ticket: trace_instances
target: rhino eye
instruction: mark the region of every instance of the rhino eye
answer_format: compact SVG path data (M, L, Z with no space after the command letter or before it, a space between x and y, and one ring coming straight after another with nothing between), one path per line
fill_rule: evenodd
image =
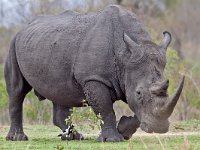
M141 92L140 91L136 91L137 95L141 95Z
M141 90L137 89L139 90L136 90L136 96L138 100L142 100L142 96L143 98Z

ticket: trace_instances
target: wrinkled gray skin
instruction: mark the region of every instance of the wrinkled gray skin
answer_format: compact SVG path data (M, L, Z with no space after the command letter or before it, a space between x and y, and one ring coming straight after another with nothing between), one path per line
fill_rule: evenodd
M36 90L36 95L41 99L47 98L53 102L54 106L54 124L58 126L63 130L66 129L64 119L70 115L69 109L73 107L81 107L83 104L82 100L86 99L97 115L101 115L103 122L101 134L98 139L100 141L121 141L131 136L126 136L126 131L122 128L127 126L133 133L139 125L142 130L150 133L155 132L162 133L167 132L169 124L168 119L180 95L183 85L183 81L173 99L169 99L167 93L168 81L164 81L163 73L166 62L166 50L171 40L171 35L167 32L164 33L164 39L161 45L156 45L133 13L123 9L119 6L108 6L101 12L85 14L80 14L72 11L68 11L56 16L41 16L32 21L26 28L19 32L13 40L10 49L5 65L5 76L9 100L9 107L11 123L10 130L6 138L8 140L28 140L27 136L23 133L22 116L22 106L24 98L28 92L32 89ZM135 120L124 118L116 129L116 118L113 109L113 103L120 99L128 104L135 114ZM137 125L131 126L132 123Z

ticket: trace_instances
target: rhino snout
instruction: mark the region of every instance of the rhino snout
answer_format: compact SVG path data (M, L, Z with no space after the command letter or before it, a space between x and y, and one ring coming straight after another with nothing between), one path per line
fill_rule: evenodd
M143 122L140 124L140 128L144 131L148 133L154 133L152 132L157 133L164 133L168 132L169 126L169 122L167 121L165 121L161 123L156 123L153 125L149 124L145 122Z

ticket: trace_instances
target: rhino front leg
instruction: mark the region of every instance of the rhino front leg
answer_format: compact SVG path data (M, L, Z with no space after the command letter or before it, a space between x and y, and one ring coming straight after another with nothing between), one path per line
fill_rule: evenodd
M87 99L89 104L92 108L94 111L96 115L100 115L103 121L103 123L101 127L101 133L98 139L97 140L101 142L116 142L123 141L124 139L122 135L120 134L116 128L116 117L113 108L113 101L112 101L109 88L105 85L99 82L95 81L90 81L85 84L84 90L86 98Z
M55 103L53 103L53 121L54 125L58 126L62 131L63 133L58 136L61 136L62 141L63 140L81 140L83 139L83 135L76 131L73 127L72 123L68 121L65 120L68 120L72 112L72 108L61 106Z

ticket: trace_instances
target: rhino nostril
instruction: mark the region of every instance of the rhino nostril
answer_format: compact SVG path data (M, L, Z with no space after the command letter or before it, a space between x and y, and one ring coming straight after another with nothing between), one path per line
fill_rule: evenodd
M148 133L152 133L154 131L152 129L148 127L147 123L143 122L142 122L140 126L140 128L144 131Z

